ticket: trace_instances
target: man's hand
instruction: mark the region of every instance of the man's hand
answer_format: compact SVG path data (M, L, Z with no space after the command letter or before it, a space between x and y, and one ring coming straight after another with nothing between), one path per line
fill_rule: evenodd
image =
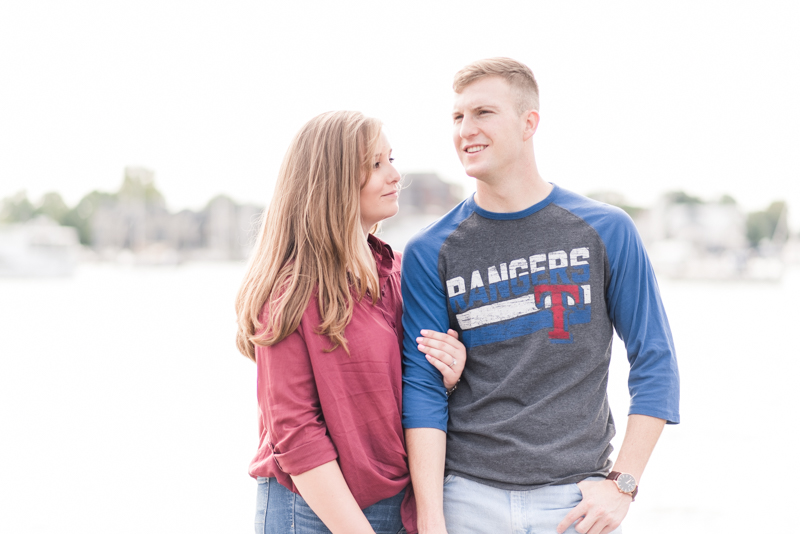
M615 483L609 480L601 481L582 481L577 484L583 495L582 501L570 511L557 527L557 533L562 534L576 521L580 520L575 527L576 531L582 534L608 534L620 525L627 513L632 500L629 495L621 493Z
M627 514L632 498L628 495L621 493L614 481L605 480L601 481L583 481L577 484L583 495L582 502L572 510L557 527L557 533L563 534L568 527L580 519L575 528L581 534L607 534L619 526ZM638 414L631 414L628 419L626 433L617 459L612 468L613 471L631 474L639 482L645 467L665 424L665 420Z

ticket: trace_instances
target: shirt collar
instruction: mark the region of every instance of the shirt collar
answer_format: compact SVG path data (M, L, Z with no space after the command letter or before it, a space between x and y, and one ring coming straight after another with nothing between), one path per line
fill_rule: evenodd
M368 234L367 239L376 261L376 265L378 270L378 274L380 278L388 277L392 270L395 256L391 246L376 237L372 234Z

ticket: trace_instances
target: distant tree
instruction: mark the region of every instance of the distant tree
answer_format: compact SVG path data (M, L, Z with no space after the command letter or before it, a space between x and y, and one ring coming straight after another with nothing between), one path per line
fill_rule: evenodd
M727 194L723 194L719 201L719 204L726 205L736 205L737 203L735 199L731 196Z
M601 202L621 208L633 218L636 218L643 210L643 208L629 204L622 194L612 191L597 191L587 195L588 197Z
M118 192L118 196L119 200L138 200L143 201L147 204L151 204L161 206L165 206L165 200L163 194L154 186L154 173L148 169L140 167L126 167L123 182Z
M690 195L683 191L672 191L664 194L664 198L671 204L691 204L689 205L703 204L704 202L699 197L695 197Z
M80 242L85 245L90 245L92 241L92 219L100 206L112 207L123 201L141 201L146 205L165 206L165 199L161 192L156 189L153 179L154 173L147 169L140 167L126 167L123 181L117 193L109 193L95 190L84 196L76 206L66 212L59 221L63 225L75 227L78 231ZM58 202L55 198L51 198L48 203L55 208Z
M0 201L0 223L5 223L9 224L25 222L35 216L36 210L33 205L28 199L25 191L20 191L14 195L6 198Z
M218 194L209 200L206 205L203 209L208 211L213 205L222 203L226 205L236 205L236 203L230 196L223 194Z
M610 205L619 206L626 203L624 196L620 193L613 191L604 190L602 191L595 191L586 195L590 198Z
M75 227L78 231L80 242L85 245L91 244L91 220L98 208L103 205L114 205L117 201L117 195L98 191L92 191L81 199L75 207L68 211L63 220L62 224L69 226Z
M35 211L35 215L44 215L61 224L65 224L65 219L70 210L59 193L55 192L49 192L44 195L40 201L38 206Z
M747 239L752 246L756 246L764 239L771 240L774 236L780 240L788 234L786 211L787 207L785 201L777 201L772 203L765 211L752 212L748 214L746 223L747 233Z

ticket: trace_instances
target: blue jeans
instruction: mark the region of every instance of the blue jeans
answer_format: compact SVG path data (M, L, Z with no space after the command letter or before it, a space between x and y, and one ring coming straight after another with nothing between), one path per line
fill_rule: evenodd
M448 534L507 534L554 534L557 526L572 508L578 505L582 498L582 493L576 484L557 485L522 491L513 491L496 488L453 475L447 475L444 484L444 513ZM576 534L573 524L565 533ZM599 477L591 477L586 480L603 480ZM621 534L621 529L617 528L613 533Z
M258 477L257 503L255 521L255 534L330 534L330 531L311 509L303 498L284 487L273 478ZM406 532L402 524L400 509L405 489L395 496L383 500L363 510L369 522L377 534L402 534Z

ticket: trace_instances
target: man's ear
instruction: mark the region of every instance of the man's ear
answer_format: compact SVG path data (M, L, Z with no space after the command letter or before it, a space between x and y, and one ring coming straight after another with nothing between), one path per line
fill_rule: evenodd
M530 110L525 113L525 121L524 126L523 137L524 141L528 141L534 134L537 130L540 118L538 111L534 110Z

